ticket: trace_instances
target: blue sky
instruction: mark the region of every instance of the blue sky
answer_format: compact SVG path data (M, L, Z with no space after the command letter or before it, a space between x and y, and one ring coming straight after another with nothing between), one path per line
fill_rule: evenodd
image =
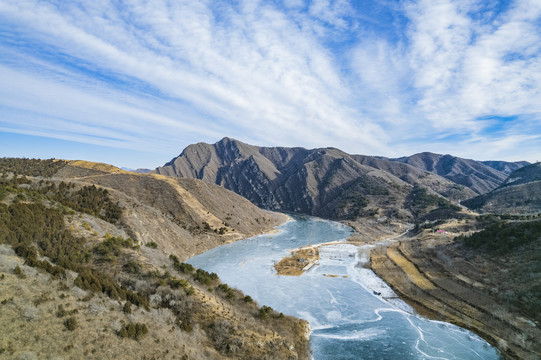
M337 147L350 153L396 157L427 151L483 160L541 160L541 0L504 1L446 0L397 1L295 0L254 1L133 0L117 1L84 1L0 0L0 156L49 157L107 162L118 166L155 168L169 160L189 144L199 142L213 143L226 136L259 146Z

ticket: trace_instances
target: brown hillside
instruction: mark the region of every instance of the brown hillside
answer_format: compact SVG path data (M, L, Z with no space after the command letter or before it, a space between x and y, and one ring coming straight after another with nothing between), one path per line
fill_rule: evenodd
M0 358L132 359L137 358L184 359L309 359L308 323L280 314L267 307L261 307L248 296L221 283L217 276L182 263L187 257L223 243L271 229L287 217L259 209L248 201L225 189L199 181L129 173L107 165L82 162L56 162L48 160L11 159L5 162L11 171L0 170Z
M466 199L476 195L473 191L441 177L415 168L411 166L383 159L350 155L336 148L313 149L252 146L233 139L225 138L213 145L201 143L188 146L181 155L162 167L156 168L155 173L184 178L196 178L225 187L245 197L262 208L273 210L301 213L342 220L352 220L367 216L400 218L404 220L411 219L414 214L407 208L406 199L416 185L429 188L431 191L456 201Z

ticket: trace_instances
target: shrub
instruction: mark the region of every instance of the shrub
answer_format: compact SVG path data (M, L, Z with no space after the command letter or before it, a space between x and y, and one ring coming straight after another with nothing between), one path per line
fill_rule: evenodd
M123 312L127 314L131 314L132 312L131 306L131 302L130 301L126 301L123 307Z
M218 280L218 275L215 273L210 273L206 271L201 269L197 269L193 276L195 280L199 282L204 285L211 285L214 281Z
M13 271L14 274L20 277L24 277L24 275L21 269L18 264L17 264Z
M182 287L183 289L187 288L188 284L188 283L185 279L181 279L171 278L168 283L171 288L175 288L174 289Z
M150 248L155 249L158 247L157 243L153 241L149 242L148 242L144 245Z
M182 321L179 326L182 331L188 332L192 332L193 330L193 329L192 325L188 322L186 321Z
M69 318L65 320L64 324L67 329L71 331L75 330L78 326L76 319L73 317L69 317Z
M203 221L202 226L203 224L203 229L206 231L211 231L212 229L210 225L211 224L209 224L205 221Z
M141 265L133 261L129 261L123 265L123 270L129 273L136 274L140 273L141 269Z
M267 306L264 306L260 308L258 315L259 318L264 320L268 319L273 312L273 310L271 307Z
M191 273L194 271L194 267L190 264L180 262L177 256L176 256L172 254L168 257L173 263L173 267L178 271L187 274Z
M58 305L58 310L56 314L57 317L61 318L67 315L67 311L64 308L62 304Z
M108 261L116 261L116 257L120 255L122 248L134 248L133 240L131 238L125 239L122 236L114 237L109 234L105 234L105 240L97 245L93 248L93 252L101 257L101 260Z

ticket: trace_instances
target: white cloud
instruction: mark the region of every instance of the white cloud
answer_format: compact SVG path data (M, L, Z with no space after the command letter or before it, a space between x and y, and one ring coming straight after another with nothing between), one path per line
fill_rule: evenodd
M410 34L413 44L410 57L415 79L415 86L420 92L420 98L418 103L428 119L433 121L434 126L450 129L463 126L479 131L479 124L475 121L477 117L488 115L508 116L524 113L541 113L541 102L532 99L541 99L541 68L540 64L541 36L539 31L540 7L521 3L488 24L473 20L468 15L476 7L475 3L455 1L427 1L416 4L408 9L413 21ZM529 16L525 17L524 6L529 7Z
M52 49L53 55L30 51L7 43L0 46L4 59L0 72L4 80L0 86L0 105L5 108L0 126L16 131L37 132L54 137L56 132L79 141L110 143L120 147L162 146L163 142L180 146L202 140L214 140L227 135L266 145L335 146L351 152L390 155L414 142L431 145L427 138L440 139L442 133L459 134L469 133L480 144L505 148L505 135L492 139L484 132L487 122L478 122L479 117L528 116L528 121L539 124L541 117L541 57L540 6L538 1L518 2L499 15L471 17L486 5L482 1L452 0L423 0L407 3L403 11L410 21L400 40L366 30L358 24L382 24L367 13L356 14L354 7L345 0L283 0L283 9L270 2L241 1L238 6L228 2L156 1L130 0L119 6L105 0L52 3L34 0L2 0L0 4L0 18L7 30L13 24L20 38ZM514 128L513 139L535 141ZM351 69L343 64L350 59ZM109 78L96 77L92 71Z
M541 11L539 2L518 2L500 13L494 11L489 15L479 14L487 4L481 1L422 0L406 4L405 13L409 19L405 40L396 42L382 37L372 36L361 40L352 52L351 63L358 80L358 95L366 112L379 119L391 138L406 141L395 148L408 149L430 147L435 151L447 152L456 151L462 153L469 150L485 148L495 155L507 153L520 154L527 144L539 145L538 137L530 135L541 132ZM515 117L517 126L491 134L493 122L478 120L487 117ZM459 143L447 141L433 142L448 137L459 139ZM462 140L469 133L469 141Z
M339 29L344 29L349 26L347 16L353 14L353 9L347 0L313 0L309 8L310 15L327 23Z
M335 67L333 57L311 31L305 31L294 21L273 7L264 3L236 8L224 7L221 20L216 19L209 8L200 3L155 1L150 4L133 0L120 12L106 1L64 5L61 10L47 3L23 1L3 3L0 12L28 27L31 36L93 66L144 82L173 98L190 104L201 115L196 121L203 121L205 117L221 125L221 130L229 126L237 132L261 133L259 141L283 143L284 133L288 132L289 143L300 142L307 146L325 143L336 145L361 141L376 150L379 142L372 140L381 131L376 123L359 120L355 110L347 105L348 91ZM346 3L340 2L315 5L319 17L328 16L327 21L338 22ZM175 122L189 123L194 120L179 115ZM89 123L97 127L104 126L97 121L88 119ZM74 110L65 104L56 102L68 112ZM99 107L102 117L107 115L103 107ZM91 92L101 91L98 87Z

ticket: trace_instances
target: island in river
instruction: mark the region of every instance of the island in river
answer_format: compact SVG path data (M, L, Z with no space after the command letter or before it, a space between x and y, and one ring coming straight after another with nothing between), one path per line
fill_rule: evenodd
M251 295L255 301L271 307L277 311L302 318L309 322L312 330L310 339L314 360L337 359L420 359L434 356L447 359L499 359L499 353L486 342L471 332L444 322L427 320L417 315L413 309L401 301L387 285L367 268L370 261L369 252L365 251L370 245L358 247L345 241L352 233L350 228L341 224L312 218L301 218L281 226L279 233L239 241L218 247L188 260L190 264L216 273L229 284ZM318 248L319 258L317 266L312 266L300 276L277 276L274 266L294 248L302 248L320 243L327 244Z

